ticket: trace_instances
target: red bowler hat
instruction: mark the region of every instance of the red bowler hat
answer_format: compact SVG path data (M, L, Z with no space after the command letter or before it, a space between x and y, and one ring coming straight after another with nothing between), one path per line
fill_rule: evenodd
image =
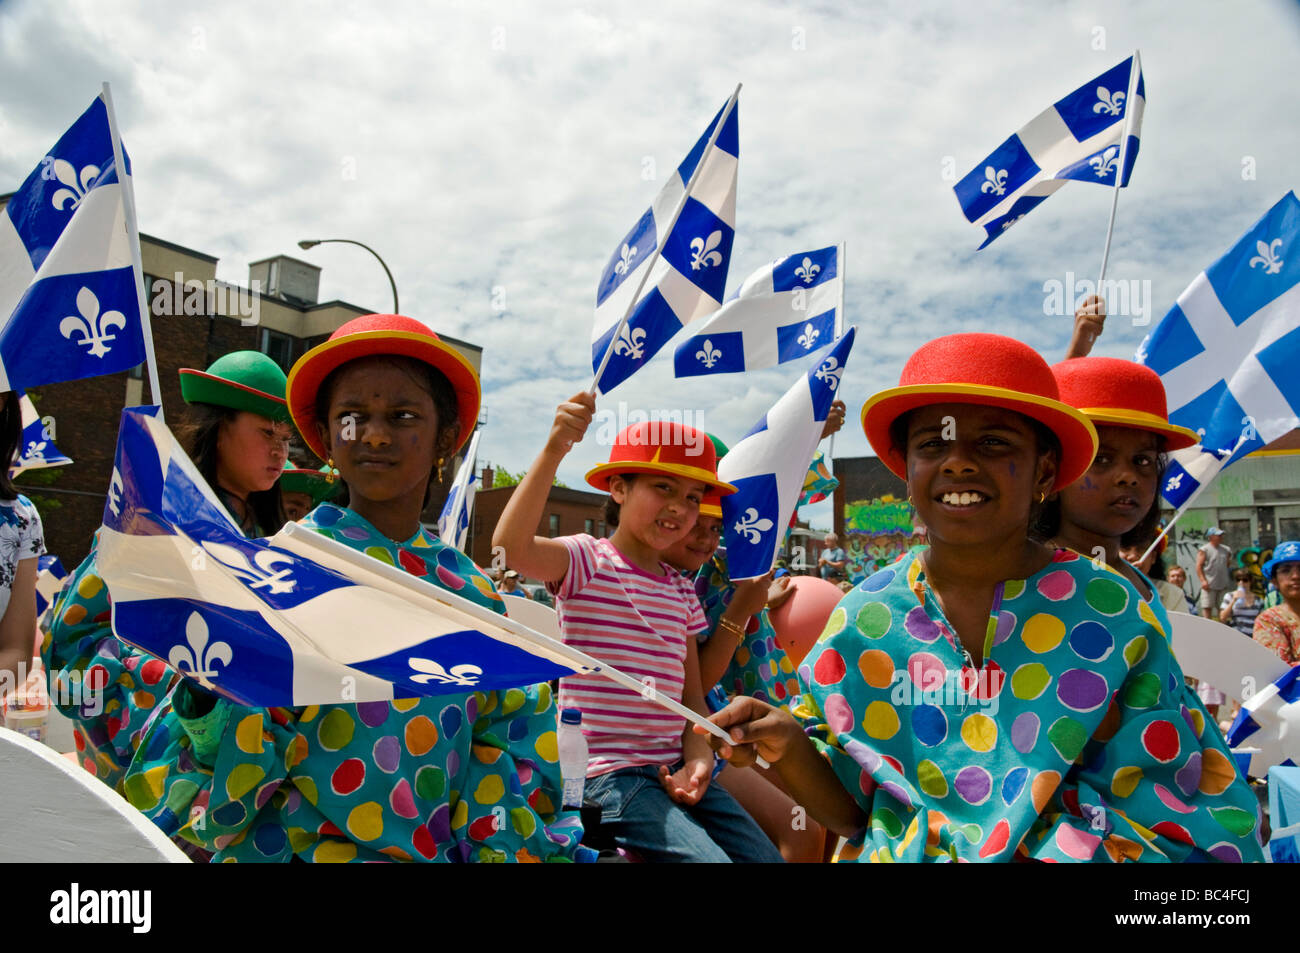
M287 386L289 413L308 447L324 461L329 457L328 450L317 434L315 404L320 386L332 371L353 360L380 355L412 357L435 368L448 379L456 396L460 434L454 453L468 440L476 424L481 398L479 379L472 365L458 350L443 341L422 322L402 315L372 314L356 318L339 327L328 340L305 353L290 370Z
M1165 390L1158 374L1148 367L1123 359L1104 357L1080 357L1059 363L1051 367L1057 381L1061 400L1083 412L1095 425L1109 425L1149 431L1164 438L1164 449L1168 451L1183 449L1200 443L1198 436L1192 430L1169 423Z
M607 491L611 476L627 473L662 473L702 482L726 496L737 491L734 486L717 478L717 453L707 434L692 427L668 421L649 421L632 424L619 433L611 450L610 461L595 467L586 474L587 482L598 490Z
M889 427L902 415L919 407L942 403L961 403L1000 407L1015 411L1044 424L1061 441L1062 457L1054 490L1073 483L1090 467L1097 448L1096 429L1084 414L1061 401L1055 377L1044 359L1028 345L1009 337L987 333L963 333L940 337L921 346L909 359L901 372L899 386L876 393L863 406L861 420L867 439L882 461L895 474L906 481L906 467L903 453L892 445Z
M715 490L710 489L705 495L700 505L698 515L713 518L721 519L723 515L721 505L721 494Z

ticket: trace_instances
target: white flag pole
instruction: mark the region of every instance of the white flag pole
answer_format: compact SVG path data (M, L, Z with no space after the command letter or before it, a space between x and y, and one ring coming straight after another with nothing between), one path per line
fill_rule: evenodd
M1116 215L1117 203L1125 172L1129 139L1134 117L1133 102L1141 72L1139 51L1134 51L1125 103L1124 129L1122 133L1116 178L1097 288L1099 297L1106 271Z
M1198 487L1176 512L1174 516L1139 559L1139 564L1147 559L1163 538L1169 534L1175 524L1197 498L1221 472L1226 461L1231 459L1237 452L1247 439L1244 433L1230 453L1220 459L1218 469L1206 479L1202 481Z
M616 326L593 381L590 391L593 395L598 394L598 385L610 358L614 352L615 345L632 312L639 301L642 290L659 257L663 243L672 232L697 180L701 173L722 129L733 110L743 84L738 84L719 117L702 154L678 202L667 227L660 234L654 251L644 269L624 314Z
M835 340L842 336L844 315L844 289L846 280L845 267L845 242L840 242L837 248L837 275L839 280L838 297L836 308L835 327ZM828 455L830 459L829 472L834 476L833 462L834 458L835 434L831 434Z
M143 340L146 352L146 363L152 400L159 406L159 418L163 416L162 397L153 343L149 311L146 303L141 252L132 179L127 173L109 82L104 82L102 90L113 149L115 166L121 190L125 220L131 252Z

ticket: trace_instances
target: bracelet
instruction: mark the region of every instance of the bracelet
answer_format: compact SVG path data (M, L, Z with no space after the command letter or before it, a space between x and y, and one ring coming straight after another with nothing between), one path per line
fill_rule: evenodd
M734 634L739 642L744 639L745 633L745 628L728 619L720 617L718 623L718 628L728 631Z

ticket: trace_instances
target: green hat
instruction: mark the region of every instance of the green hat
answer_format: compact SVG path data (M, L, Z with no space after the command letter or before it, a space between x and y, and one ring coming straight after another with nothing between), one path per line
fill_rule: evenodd
M314 506L337 495L342 490L338 475L338 470L325 465L318 470L297 468L287 459L279 482L282 492L298 492L311 495Z
M712 443L715 450L716 459L719 461L729 452L729 449L723 441L714 434L705 432Z
M205 372L183 367L179 372L182 396L187 403L204 403L252 412L277 421L289 422L290 418L286 402L287 378L279 366L268 356L256 351L236 351L218 358Z

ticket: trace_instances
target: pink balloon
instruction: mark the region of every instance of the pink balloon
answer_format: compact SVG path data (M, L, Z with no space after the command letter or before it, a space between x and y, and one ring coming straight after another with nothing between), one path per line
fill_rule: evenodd
M823 631L832 612L845 593L835 584L814 576L793 576L790 586L795 591L784 603L769 614L778 643L797 668Z

